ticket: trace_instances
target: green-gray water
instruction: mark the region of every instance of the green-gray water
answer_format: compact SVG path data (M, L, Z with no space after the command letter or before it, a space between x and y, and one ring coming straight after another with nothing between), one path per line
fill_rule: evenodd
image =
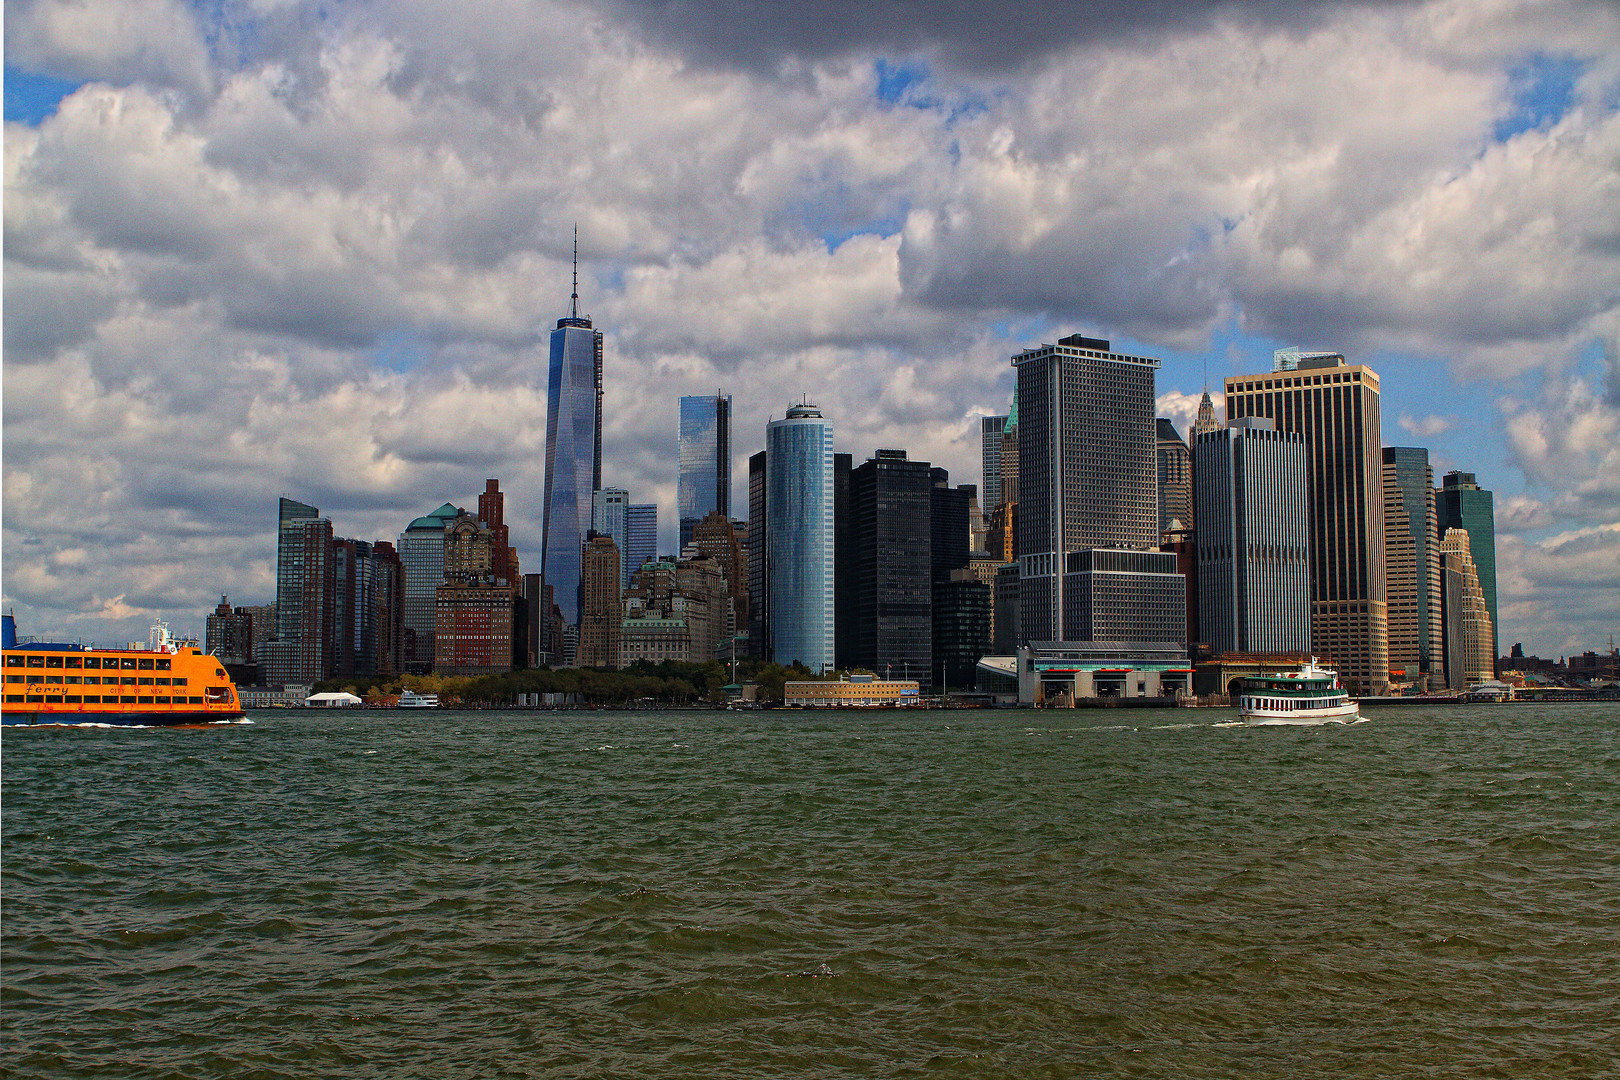
M1606 1076L1620 1067L1620 717L1612 705L1388 709L1353 727L1244 729L1213 711L716 714L257 713L254 724L206 731L4 731L4 936L0 1063L13 1076L829 1077L834 1076Z

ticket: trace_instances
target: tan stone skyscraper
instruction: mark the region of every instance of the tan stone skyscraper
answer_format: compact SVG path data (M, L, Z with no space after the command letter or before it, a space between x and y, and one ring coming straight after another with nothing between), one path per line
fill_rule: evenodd
M1387 690L1389 665L1379 377L1370 367L1346 364L1341 356L1331 354L1301 360L1299 369L1227 378L1225 382L1228 419L1260 415L1274 420L1278 430L1303 433L1308 455L1308 510L1311 575L1311 649L1332 658L1353 694L1378 694Z
M592 535L583 544L581 558L581 616L577 660L579 667L617 667L619 663L619 646L622 621L621 558L617 544L610 536Z
M1451 689L1463 689L1494 678L1493 631L1490 614L1474 560L1470 552L1470 539L1466 529L1452 528L1447 530L1440 546L1444 582L1443 597L1447 686Z

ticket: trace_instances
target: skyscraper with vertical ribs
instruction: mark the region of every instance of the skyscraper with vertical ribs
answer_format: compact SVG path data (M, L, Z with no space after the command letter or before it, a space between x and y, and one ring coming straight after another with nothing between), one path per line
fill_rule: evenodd
M1199 638L1218 652L1301 652L1308 647L1310 599L1306 508L1307 462L1303 435L1278 431L1270 420L1248 417L1220 430L1196 436L1196 532Z
M569 315L560 319L550 336L545 465L542 519L542 581L553 590L554 601L568 622L577 627L580 615L579 593L582 547L591 525L592 495L601 485L603 365L603 334L594 330L591 318L579 315L576 230L574 284Z
M712 511L730 516L731 396L718 393L711 395L681 397L679 407L679 453L677 487L677 503L680 551L691 542L697 523Z
M1444 655L1438 521L1432 472L1425 447L1387 447L1382 448L1385 516L1389 653L1392 672L1400 670L1407 681L1417 683L1423 675L1433 676L1432 685L1439 685Z
M1186 582L1176 568L1176 554L1159 551L1155 393L1157 359L1113 353L1108 341L1072 335L1012 357L1017 372L1018 470L1017 552L1019 565L1021 642L1087 642L1186 643Z
M789 409L783 419L767 423L766 500L770 600L771 640L775 660L783 665L799 661L818 674L835 666L835 628L833 427L814 404L802 404Z
M1228 420L1261 416L1273 420L1278 430L1304 434L1307 452L1311 590L1310 646L1332 658L1347 686L1356 694L1381 694L1387 689L1389 668L1388 627L1379 377L1370 367L1348 364L1336 353L1300 357L1297 369L1227 378L1225 384Z

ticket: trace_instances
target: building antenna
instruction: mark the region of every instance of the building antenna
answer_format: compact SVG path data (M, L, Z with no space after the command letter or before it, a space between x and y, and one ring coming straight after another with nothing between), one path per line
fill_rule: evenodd
M573 263L573 290L571 300L571 317L577 319L578 317L578 226L576 221L574 228Z

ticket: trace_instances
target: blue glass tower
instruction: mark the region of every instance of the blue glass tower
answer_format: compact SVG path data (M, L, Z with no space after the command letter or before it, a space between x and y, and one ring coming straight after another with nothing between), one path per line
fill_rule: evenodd
M677 497L680 549L691 541L696 526L708 513L716 511L730 516L730 438L731 396L718 393L712 395L680 397L679 418L679 459Z
M550 337L541 573L543 583L552 587L554 600L566 620L577 627L580 615L579 596L582 545L591 526L592 494L601 487L603 336L578 310L576 237L574 284L570 315L559 320Z
M767 424L767 557L769 561L771 638L775 662L788 665L797 660L818 674L834 667L835 633L834 555L835 551L833 429L815 405L805 404L789 409L785 418Z

